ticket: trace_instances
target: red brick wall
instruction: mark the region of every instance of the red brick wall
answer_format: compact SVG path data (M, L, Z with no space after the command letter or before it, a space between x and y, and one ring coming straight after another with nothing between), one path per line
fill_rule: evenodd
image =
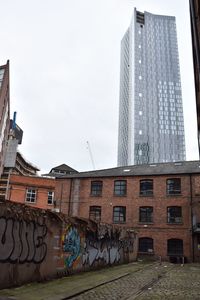
M53 205L48 204L47 199L48 201L48 191L56 192L55 191L55 179L50 178L38 177L27 176L15 175L10 175L8 199L15 202L24 203L33 207L35 207L45 209L52 209ZM34 203L26 202L26 192L28 188L31 188L36 189L37 194L36 195L36 202Z
M186 256L188 260L192 260L192 237L191 202L190 175L172 175L164 176L147 176L143 177L139 176L125 177L93 178L80 178L80 185L78 217L89 218L89 206L101 206L101 222L112 224L113 222L113 206L126 206L126 221L125 226L132 227L138 231L138 237L152 237L154 240L154 252L156 256L162 256L162 258L167 259L167 239L182 239L184 247L184 256ZM182 206L182 224L167 224L167 206ZM169 196L166 193L166 180L170 178L181 178L181 195ZM153 222L150 224L139 223L139 206L149 206L153 207ZM139 195L140 189L140 179L153 179L153 196L148 197ZM127 195L119 197L114 195L114 180L127 180ZM103 180L103 187L102 196L91 196L91 181ZM196 174L196 178L193 180L194 190L196 194L198 190L200 194L200 176ZM69 188L71 179L63 179L62 184ZM71 197L71 202L70 206L73 206L73 197ZM69 201L69 192L66 195ZM73 195L73 191L71 191L71 195ZM200 211L198 205L198 211Z

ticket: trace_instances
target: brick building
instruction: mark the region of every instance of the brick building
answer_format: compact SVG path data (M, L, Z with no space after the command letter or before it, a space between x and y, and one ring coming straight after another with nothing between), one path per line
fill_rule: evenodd
M137 230L139 239L139 244L138 251L139 255L160 256L164 259L176 260L183 256L189 261L200 261L200 161L192 161L190 162L183 162L121 167L89 172L84 172L66 175L62 178L57 178L55 195L56 203L56 207L62 212L71 216L76 216L93 219L104 223L125 225Z
M55 178L48 178L33 176L23 176L19 175L11 174L9 182L9 186L6 200L9 200L14 202L23 203L30 206L39 208L43 209L47 209L54 210L54 200L55 182Z
M10 104L9 83L9 61L7 61L6 65L0 66L0 177L3 171L5 157L6 151L6 144L8 137L9 130L10 124Z

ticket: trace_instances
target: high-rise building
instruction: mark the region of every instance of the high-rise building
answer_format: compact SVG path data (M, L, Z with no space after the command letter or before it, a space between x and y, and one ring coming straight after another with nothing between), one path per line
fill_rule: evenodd
M130 26L126 32L121 42L121 63L120 86L119 125L118 148L118 166L134 164L155 163L162 162L185 161L185 145L184 126L182 98L178 52L175 17L169 16L156 15L146 12L142 13L135 9Z
M197 119L198 133L199 153L200 155L200 4L199 0L190 0L190 9L191 23L192 43L193 53L194 73L195 85L196 97L196 101Z
M5 157L6 151L6 142L7 142L10 125L10 107L9 88L9 60L6 65L0 66L0 177L3 171Z

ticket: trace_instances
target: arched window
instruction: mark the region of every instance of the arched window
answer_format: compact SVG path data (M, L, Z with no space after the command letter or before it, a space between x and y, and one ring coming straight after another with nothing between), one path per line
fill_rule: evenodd
M101 206L90 206L89 211L89 219L95 220L96 221L100 221L101 219Z
M92 181L91 184L91 195L94 196L100 196L102 195L102 191L103 183L102 181Z
M179 239L169 239L167 243L167 254L170 256L181 255L182 257L183 253L183 240Z
M126 221L126 207L124 206L115 206L113 209L113 223L125 223Z
M179 178L170 178L168 179L167 179L166 183L167 187L166 185L167 189L167 195L177 195L181 194L181 179Z
M143 238L139 238L139 252L150 253L154 252L153 251L153 240L152 238L144 237Z
M126 180L115 180L114 185L114 195L117 196L126 196L127 187L127 183Z
M153 180L151 179L143 179L145 180L140 180L140 195L143 196L149 196L153 195Z

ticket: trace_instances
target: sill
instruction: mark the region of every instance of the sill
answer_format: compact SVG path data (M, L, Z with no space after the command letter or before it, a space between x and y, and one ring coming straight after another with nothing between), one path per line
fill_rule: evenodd
M126 224L126 221L123 222L123 221L119 222L113 222L113 224Z
M138 254L141 255L151 255L149 256L154 255L154 251L150 252L142 252L138 251Z
M139 194L139 197L154 197L154 195L152 194Z
M153 225L155 223L153 222L138 222L139 225Z
M167 222L167 225L183 225L183 222L172 222L174 223L170 222Z
M119 195L113 194L114 197L127 197L127 194L121 195Z
M51 206L55 204L51 203L47 203L47 205L50 205Z
M167 197L177 197L178 195L178 197L182 196L181 192L180 194L166 194Z
M36 202L33 202L25 201L25 204L36 204Z
M90 194L90 197L102 197L102 194L98 194L100 195L96 194L97 195Z

